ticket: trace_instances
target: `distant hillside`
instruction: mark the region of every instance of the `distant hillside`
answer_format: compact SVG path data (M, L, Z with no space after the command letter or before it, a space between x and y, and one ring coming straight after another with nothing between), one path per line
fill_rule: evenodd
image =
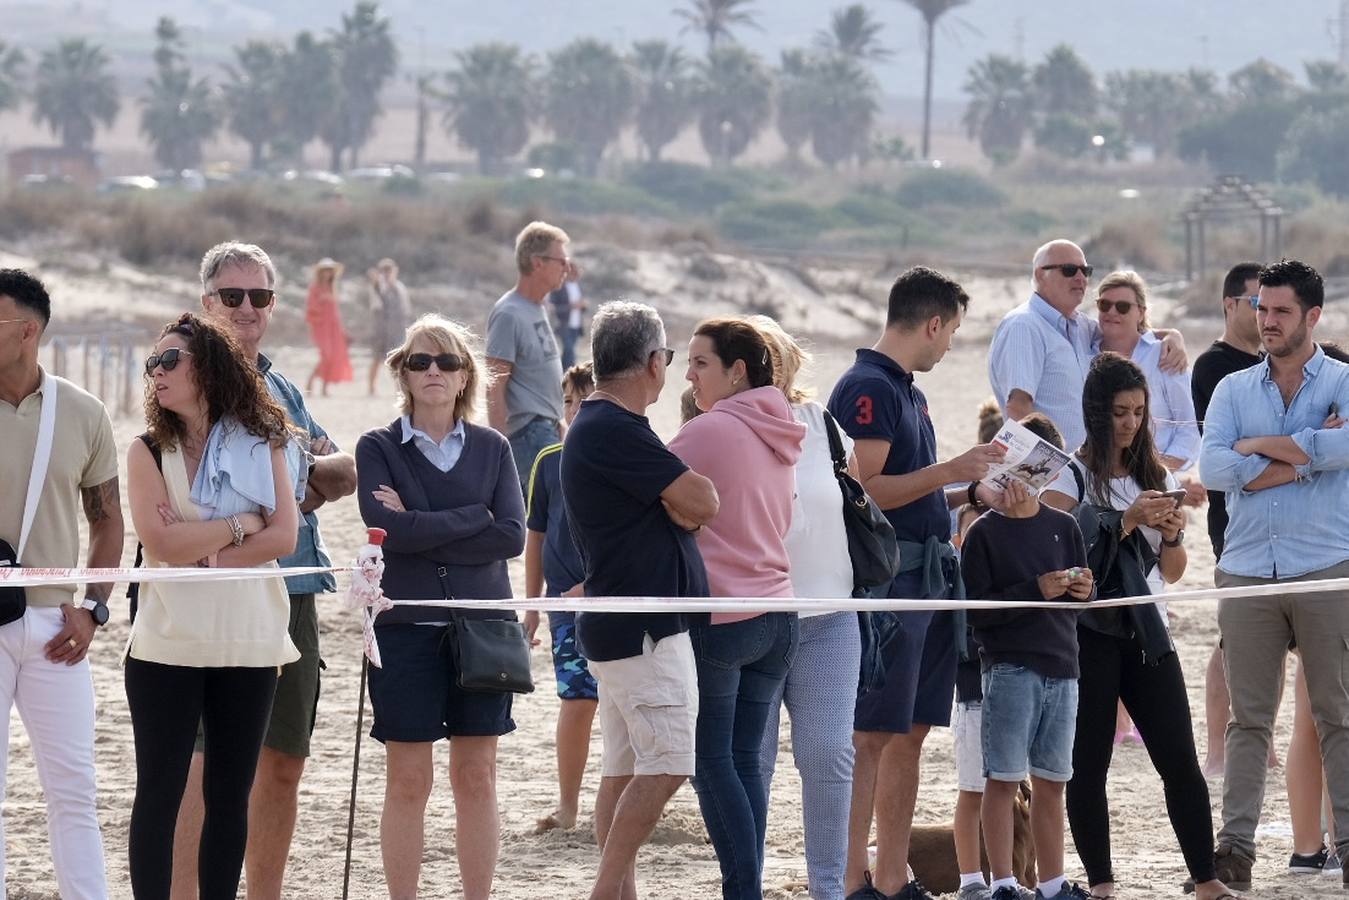
M1057 42L1068 41L1097 69L1210 67L1224 74L1262 55L1302 76L1302 61L1334 57L1336 45L1329 24L1341 6L1339 0L1281 0L1274 15L1268 0L975 0L947 15L941 35L935 79L937 97L959 100L966 69L973 60L989 52L1020 53L1032 61ZM679 38L693 51L703 47L695 35L677 35L681 22L670 13L678 4L661 0L568 0L562 3L539 0L386 0L384 6L393 18L407 67L444 68L449 50L489 39L515 42L542 53L580 35L592 35L620 44L651 37ZM288 35L303 28L322 30L336 25L350 0L23 0L0 0L6 39L38 50L60 34L84 31L128 52L148 52L152 22L166 11L197 32L192 42L205 60L224 58L230 44L246 36ZM897 55L878 70L888 95L901 98L922 94L922 55L918 14L900 0L865 0L887 28L883 36ZM758 13L762 31L743 30L743 42L775 60L782 48L806 44L843 0L761 0Z

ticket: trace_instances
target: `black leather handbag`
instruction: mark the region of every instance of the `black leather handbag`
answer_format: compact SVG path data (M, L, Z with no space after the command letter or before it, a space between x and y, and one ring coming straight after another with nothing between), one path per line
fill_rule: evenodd
M859 482L850 475L847 469L847 461L837 423L826 409L824 417L834 470L843 498L843 515L854 576L854 596L858 591L888 585L900 569L900 554L893 527Z
M450 610L451 620L447 636L456 671L456 683L465 691L487 693L530 693L534 691L531 671L529 646L522 624L512 619L481 619L467 617L454 610ZM441 565L437 571L445 599L452 600L447 587L447 569Z
M18 620L23 616L26 609L26 593L23 587L7 587L0 587L0 625L5 625ZM0 567L15 567L19 565L14 548L6 541L0 539Z

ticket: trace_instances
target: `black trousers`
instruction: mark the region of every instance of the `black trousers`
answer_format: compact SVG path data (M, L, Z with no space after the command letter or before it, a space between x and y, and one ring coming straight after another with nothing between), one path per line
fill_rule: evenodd
M1109 636L1078 626L1080 669L1078 714L1073 756L1074 775L1067 788L1067 811L1073 839L1091 885L1113 882L1109 811L1106 790L1107 777L1113 751L1117 702L1122 700L1146 746L1155 769L1162 779L1168 814L1190 874L1198 884L1214 878L1214 841L1208 788L1197 759L1189 703L1177 653L1170 654L1157 665L1146 665L1136 641Z
M175 826L193 752L198 723L204 727L205 747L203 782L205 816L199 852L199 900L236 900L247 839L248 798L270 713L277 676L277 667L198 668L151 663L131 658L125 665L125 683L134 734L137 780L129 831L130 876L135 900L168 900L170 891Z

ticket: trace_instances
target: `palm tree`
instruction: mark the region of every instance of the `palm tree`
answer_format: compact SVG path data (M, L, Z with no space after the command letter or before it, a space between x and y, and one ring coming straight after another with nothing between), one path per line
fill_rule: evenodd
M1006 56L992 54L971 66L964 89L970 98L963 120L970 138L977 138L985 155L999 165L1012 161L1019 153L1029 123L1033 105L1028 71L1024 64Z
M649 162L659 160L662 149L676 138L693 116L692 87L689 77L687 60L681 50L660 39L634 43L630 64L636 76L638 99L635 117L636 130L646 148Z
M20 48L9 46L0 40L0 111L16 107L23 94L24 67L26 63L26 56Z
M447 89L444 97L448 105L443 119L444 127L455 134L461 144L477 152L481 172L487 175L499 170L502 160L519 153L528 142L531 117L534 109L534 92L530 73L531 63L518 46L499 43L478 44L454 55L458 66L446 75Z
M820 30L815 37L815 46L824 53L836 53L859 61L882 61L892 56L892 52L880 43L879 34L884 25L876 21L870 10L859 2L833 11L829 28Z
M236 64L225 66L228 79L223 86L224 98L231 132L246 141L250 148L250 167L255 170L262 170L265 159L265 149L281 128L276 95L280 74L280 63L286 49L278 44L254 39L234 48Z
M1062 43L1052 48L1041 63L1037 64L1032 74L1032 82L1037 107L1043 115L1055 114L1088 119L1096 114L1099 102L1099 94L1093 72L1068 44Z
M695 91L700 136L705 150L715 163L728 164L743 152L768 122L772 111L772 79L759 58L737 44L713 49L699 67Z
M721 41L735 41L731 28L741 26L759 29L754 13L749 10L755 0L689 0L689 7L673 10L675 15L685 20L686 24L679 32L696 31L707 36L709 54L718 47Z
M922 159L930 159L930 131L932 90L936 26L939 19L947 12L954 8L970 2L970 0L902 0L920 12L924 22L925 75L924 82L924 113L921 152Z
M549 72L545 80L544 115L550 128L560 141L572 144L581 151L581 163L584 174L594 178L605 149L618 138L631 115L635 100L636 88L632 74L622 58L611 46L592 38L579 38L549 56Z
M1305 61L1304 67L1308 83L1312 91L1319 93L1328 93L1342 90L1349 85L1349 77L1344 68L1334 61L1323 60ZM0 47L0 59L3 59L3 49ZM3 101L0 101L0 108L3 108ZM0 75L1 82L4 75Z
M1178 133L1182 127L1217 107L1216 93L1208 93L1213 87L1212 75L1201 70L1192 70L1184 74L1163 71L1135 70L1108 73L1105 80L1105 97L1116 115L1126 138L1150 143L1158 157L1167 156L1175 152Z
M87 150L91 147L97 125L111 126L120 108L116 81L108 70L110 61L103 49L82 39L66 39L55 48L43 53L36 72L33 121L38 124L46 123L53 133L59 135L63 147L69 150Z
M872 125L879 110L879 85L873 75L857 59L835 54L819 59L810 69L811 92L812 148L815 156L830 169L844 161L864 155L870 146Z
M305 145L316 138L333 117L341 114L338 101L339 93L335 54L330 42L317 38L311 31L300 31L290 49L278 49L275 66L275 82L272 89L277 131L270 142L273 155L301 163Z
M322 135L331 150L332 170L339 169L342 149L349 149L351 167L358 165L359 151L370 138L375 120L381 114L380 93L397 70L398 52L390 31L390 19L380 16L378 4L369 0L360 0L349 14L342 15L342 30L333 32L331 40L340 89L336 114L329 121Z
M786 147L789 160L794 164L800 164L801 149L811 137L813 126L813 93L812 72L814 61L807 51L800 49L783 50L777 77L776 122L779 135Z
M416 106L414 157L414 169L418 174L422 173L425 167L427 139L430 117L430 100L437 95L434 88L435 74L427 72L410 77L416 94Z
M220 124L215 95L205 78L194 80L183 53L184 43L176 24L171 18L161 17L156 27L157 47L154 56L157 72L148 82L149 94L142 101L141 131L153 144L157 161L163 166L175 172L199 165L202 158L202 144L214 134Z
M1291 72L1263 58L1260 58L1231 73L1228 77L1230 91L1243 100L1280 102L1284 101L1296 92L1295 78Z

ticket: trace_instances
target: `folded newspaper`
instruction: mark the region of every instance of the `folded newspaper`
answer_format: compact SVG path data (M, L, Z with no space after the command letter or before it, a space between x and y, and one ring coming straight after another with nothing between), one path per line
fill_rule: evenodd
M1043 440L1015 421L1006 421L991 443L1003 448L1005 452L1004 462L991 467L982 482L1004 488L1013 480L1020 481L1033 493L1037 493L1054 480L1064 467L1071 462L1068 454Z

